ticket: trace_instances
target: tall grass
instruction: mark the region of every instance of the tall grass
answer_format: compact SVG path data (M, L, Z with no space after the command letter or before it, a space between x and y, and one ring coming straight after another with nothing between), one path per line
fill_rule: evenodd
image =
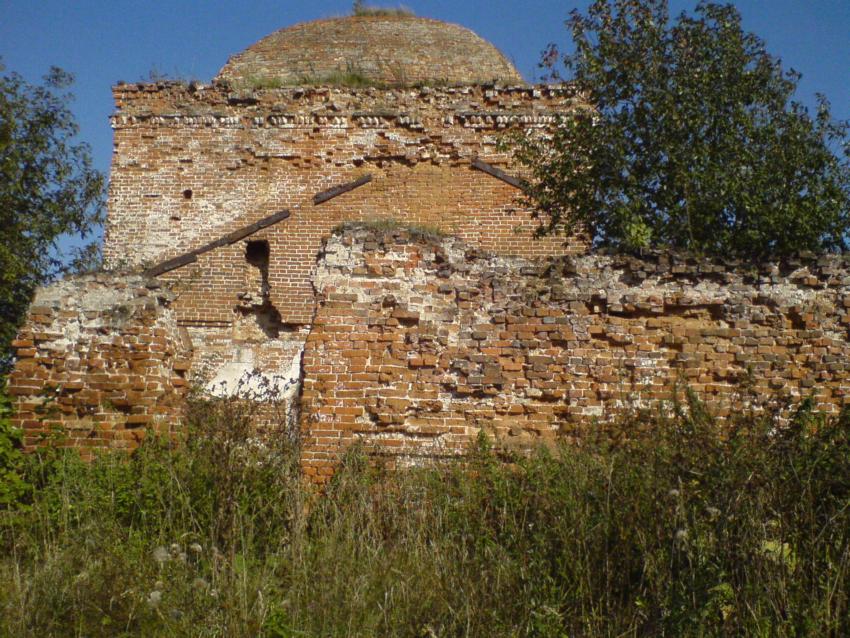
M769 417L747 417L723 429L693 401L690 409L624 421L619 429L585 437L579 444L504 461L484 438L466 460L446 466L387 472L356 450L347 455L332 483L321 496L300 480L297 449L286 436L252 440L250 408L233 398L195 404L190 413L190 434L179 444L150 439L132 457L104 456L89 464L55 450L28 456L20 473L35 489L0 512L0 634L11 636L667 636L785 635L838 636L850 633L850 417L826 418L803 408L791 424L781 427Z

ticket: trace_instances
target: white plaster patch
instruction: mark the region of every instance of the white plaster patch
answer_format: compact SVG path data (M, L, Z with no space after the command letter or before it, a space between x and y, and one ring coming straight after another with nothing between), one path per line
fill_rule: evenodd
M300 367L301 351L297 352L292 358L288 369L275 371L261 370L256 367L254 349L247 347L235 349L234 360L222 365L213 377L205 386L206 391L214 396L223 397L236 395L244 398L262 400L281 400L289 404L296 395L300 381Z

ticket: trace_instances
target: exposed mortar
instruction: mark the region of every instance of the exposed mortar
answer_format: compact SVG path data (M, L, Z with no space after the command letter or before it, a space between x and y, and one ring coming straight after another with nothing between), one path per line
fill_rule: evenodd
M310 282L320 242L339 223L369 219L396 219L403 223L435 227L488 250L530 257L584 251L582 238L535 240L533 215L519 204L517 188L474 167L476 160L513 174L509 153L499 145L501 134L510 127L545 129L580 104L571 87L507 87L484 86L393 89L290 88L237 92L224 85L125 84L115 87L115 139L104 256L109 267L150 266L194 250L236 230L286 210L292 216L261 231L253 239L269 241L271 300L285 324L307 324L313 296ZM244 255L238 246L198 255L198 262L166 274L164 281L178 280L188 289L174 305L180 322L189 327L232 324L233 295L240 290ZM370 181L333 199L315 203L318 194L367 177Z
M482 430L510 449L551 442L632 410L652 408L671 400L673 387L690 387L718 417L810 396L819 410L835 413L850 402L850 265L846 256L811 257L758 267L659 254L639 258L602 254L531 261L490 255L451 238L420 239L407 231L348 227L326 241L314 280L320 304L305 350L302 426L305 470L319 480L327 479L344 448L356 441L400 464L461 454Z
M16 363L9 380L9 391L15 398L14 424L24 429L26 447L31 448L47 439L59 444L78 447L85 457L100 448L132 448L151 430L167 435L179 422L191 356L191 343L186 333L179 328L170 305L175 296L157 281L134 275L126 276L97 274L66 279L38 290L23 327L13 345L16 349Z

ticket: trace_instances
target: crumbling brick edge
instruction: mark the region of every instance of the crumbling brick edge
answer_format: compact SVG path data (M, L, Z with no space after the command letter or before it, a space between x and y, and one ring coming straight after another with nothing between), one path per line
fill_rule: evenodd
M348 224L323 242L313 283L316 298L311 326L300 354L299 425L304 473L317 482L327 481L344 451L356 442L396 466L457 457L483 432L510 451L553 443L632 409L646 409L670 399L673 386L685 383L722 419L734 411L763 409L766 398L784 394L790 405L810 397L818 410L835 414L850 402L850 255L805 256L779 264L756 265L657 253L640 257L604 254L532 260L488 254L451 237L428 236L411 229ZM86 457L99 449L131 449L149 432L170 433L180 426L181 409L192 377L193 345L170 306L175 294L154 280L140 275L98 274L66 279L39 290L15 343L16 361L8 386L16 407L15 424L23 428L29 450L59 432Z

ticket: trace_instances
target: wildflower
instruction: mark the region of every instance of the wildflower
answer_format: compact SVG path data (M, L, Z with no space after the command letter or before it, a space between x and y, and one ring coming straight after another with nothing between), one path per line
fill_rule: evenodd
M678 498L680 495L680 491L677 489L673 489L669 490L668 495L671 498Z
M688 539L688 531L685 529L680 529L675 532L675 540L682 542L686 542Z
M155 590L150 592L147 599L147 604L152 607L157 607L161 603L162 597L162 591Z
M169 551L163 546L159 546L153 550L153 557L156 562L161 564L167 562L170 557Z
M176 556L180 554L181 552L181 546L177 543L173 543L170 547L171 554Z
M202 553L203 549L201 545L196 542L189 545L189 550L195 554L201 555L200 554Z
M720 509L713 507L708 507L706 511L711 519L715 519L719 517L720 513Z

